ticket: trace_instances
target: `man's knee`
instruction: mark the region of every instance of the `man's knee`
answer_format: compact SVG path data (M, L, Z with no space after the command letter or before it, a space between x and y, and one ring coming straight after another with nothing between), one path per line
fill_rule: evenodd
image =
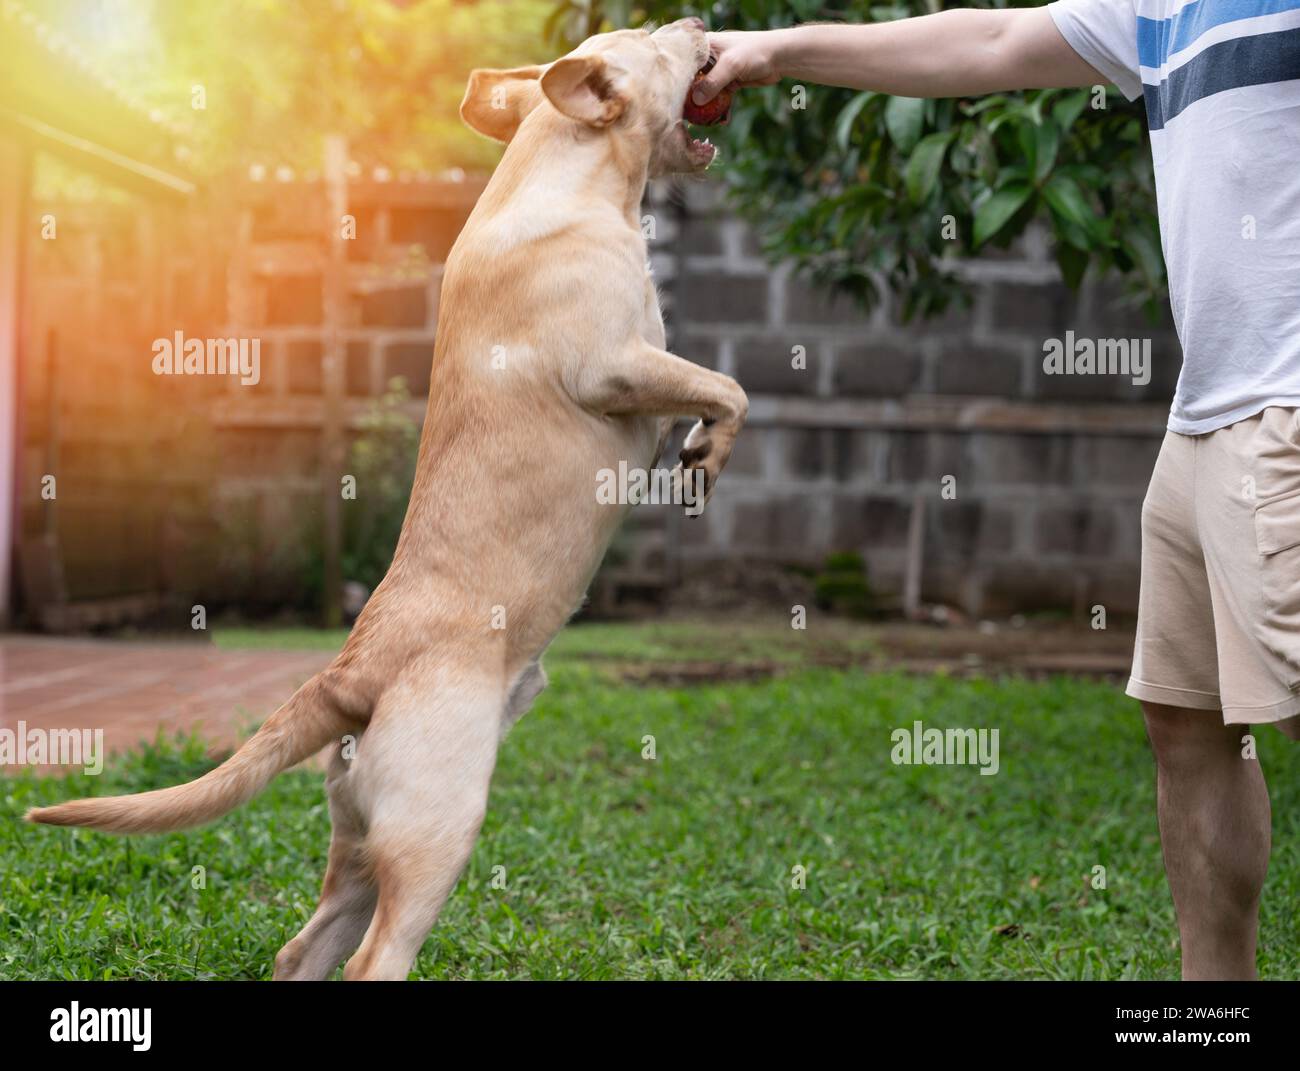
M1222 761L1227 757L1241 758L1242 727L1223 724L1218 711L1184 708L1144 702L1142 706L1148 735L1157 763L1163 768L1189 768Z

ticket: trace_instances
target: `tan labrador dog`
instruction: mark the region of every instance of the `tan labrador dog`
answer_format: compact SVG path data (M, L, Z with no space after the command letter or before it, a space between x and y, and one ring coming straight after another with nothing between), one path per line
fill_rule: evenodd
M279 772L331 745L327 782L333 833L321 898L313 918L276 957L276 979L325 979L347 958L346 979L404 979L471 853L485 811L499 740L546 686L539 658L580 602L626 509L597 502L597 471L654 464L672 417L696 416L681 458L712 489L747 414L747 397L734 381L668 353L638 213L648 175L702 170L713 160L713 147L690 138L680 118L690 81L709 55L702 23L692 18L656 30L603 33L547 67L474 72L460 113L471 127L510 144L447 260L428 404L411 502L392 564L334 663L296 692L226 763L190 784L124 797L85 799L30 811L30 821L127 833L170 831L210 821L252 798Z

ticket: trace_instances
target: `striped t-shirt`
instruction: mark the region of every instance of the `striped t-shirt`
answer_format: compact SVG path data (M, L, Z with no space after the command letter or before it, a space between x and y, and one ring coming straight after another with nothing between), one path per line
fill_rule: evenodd
M1143 95L1148 118L1171 303L1184 357L1168 427L1177 433L1200 434L1224 427L1273 405L1300 407L1300 0L1058 0L1047 7L1061 33L1084 60L1111 81L1131 100Z

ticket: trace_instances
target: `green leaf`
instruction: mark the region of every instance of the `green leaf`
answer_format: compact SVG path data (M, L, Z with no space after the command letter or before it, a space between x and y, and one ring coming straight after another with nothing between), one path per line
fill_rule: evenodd
M885 107L884 116L886 127L894 144L901 153L909 153L919 140L924 118L925 100L920 98L899 97L895 96L890 98Z
M926 200L937 182L947 150L956 132L955 128L929 134L917 144L908 161L904 175L905 187L911 200L918 204Z
M965 115L972 117L992 108L999 107L1006 104L1008 99L1005 94L997 94L984 97L973 103L963 104L962 109Z
M1034 143L1034 166L1033 175L1035 184L1041 184L1051 172L1056 160L1060 142L1060 129L1050 118L1032 129L1032 135Z
M997 149L986 128L977 128L972 141L978 163L978 173L987 185L996 185L996 178L998 167Z
M1001 168L997 173L996 180L989 184L996 188L1000 188L1017 183L1029 181L1029 172L1022 162L1018 162L1014 165Z
M1043 187L1043 195L1054 214L1064 221L1079 227L1090 234L1095 232L1095 217L1082 190L1076 182L1068 176L1056 174Z
M1079 117L1087 106L1090 90L1082 89L1063 97L1054 107L1052 111L1052 117L1063 131L1068 131Z
M1077 224L1056 217L1056 225L1060 242L1082 252L1091 252L1098 244L1086 230Z
M1105 171L1098 167L1090 164L1072 163L1057 168L1059 173L1072 179L1083 187L1104 187L1107 183L1107 176Z
M1072 246L1062 244L1057 246L1056 253L1056 258L1064 280L1071 289L1077 289L1081 283L1089 262L1089 254Z
M736 144L743 145L748 141L758 111L752 108L745 108L736 110L729 122L729 136Z
M865 105L878 94L871 91L858 92L841 111L836 121L834 132L834 140L840 151L847 151L852 126Z
M873 21L892 21L910 16L915 13L905 4L895 4L891 5L873 5L867 9Z
M1035 95L1028 105L1027 112L1035 125L1041 124L1043 120L1043 109L1047 103L1058 90L1054 89L1049 89Z
M1124 246L1128 250L1139 270L1149 285L1158 285L1165 275L1165 268L1159 236L1143 228L1137 227L1124 232Z
M976 208L974 222L974 244L977 248L996 235L1025 203L1034 189L1027 184L1017 183L997 191Z

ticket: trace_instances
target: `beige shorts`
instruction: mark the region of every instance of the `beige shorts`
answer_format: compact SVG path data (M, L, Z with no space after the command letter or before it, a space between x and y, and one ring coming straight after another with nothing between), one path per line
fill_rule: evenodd
M1222 712L1224 723L1267 723L1300 714L1300 409L1274 407L1204 436L1166 433L1143 507L1141 584L1134 664L1126 694L1145 701Z

